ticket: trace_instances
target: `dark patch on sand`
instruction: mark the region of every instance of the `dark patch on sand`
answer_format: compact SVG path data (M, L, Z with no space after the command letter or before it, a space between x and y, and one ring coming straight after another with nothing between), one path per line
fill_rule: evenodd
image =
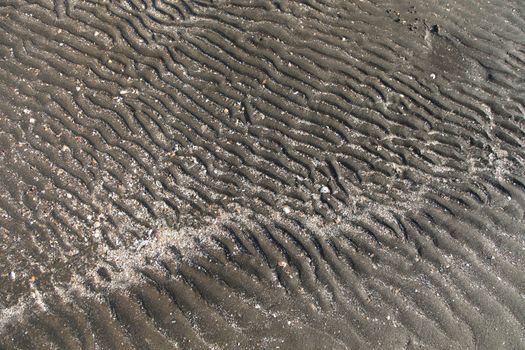
M524 238L525 182L524 169L525 110L523 84L525 61L523 3L508 1L355 1L6 1L0 4L0 264L1 348L330 348L520 348L524 346L525 307Z

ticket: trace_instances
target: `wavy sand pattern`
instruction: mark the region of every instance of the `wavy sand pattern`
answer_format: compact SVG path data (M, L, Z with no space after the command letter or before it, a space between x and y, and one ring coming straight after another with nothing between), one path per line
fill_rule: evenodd
M525 349L525 4L521 1L493 1L193 0L56 0L0 0L0 349L425 349Z

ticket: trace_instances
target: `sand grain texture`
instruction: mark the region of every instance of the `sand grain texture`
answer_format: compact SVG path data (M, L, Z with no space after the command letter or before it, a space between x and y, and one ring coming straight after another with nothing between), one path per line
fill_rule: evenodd
M18 1L0 0L0 345L1 349L273 349L525 349L525 148L525 7L523 1L262 1L183 0L171 1Z

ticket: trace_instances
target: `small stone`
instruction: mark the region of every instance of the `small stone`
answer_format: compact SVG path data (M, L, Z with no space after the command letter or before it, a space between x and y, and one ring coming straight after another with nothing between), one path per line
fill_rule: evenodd
M320 193L322 194L326 194L330 193L330 189L326 186L322 186L320 189Z
M33 124L37 121L33 118L30 118L29 121L32 125Z
M16 278L16 273L14 271L10 271L12 272L9 272L8 276L11 281L14 281Z
M436 77L437 76L433 73L431 73L430 76L431 79L435 79Z
M283 210L285 214L289 214L291 211L292 210L288 207L286 205L283 209Z
M285 268L287 265L288 264L284 261L278 261L277 264L277 266L281 268Z

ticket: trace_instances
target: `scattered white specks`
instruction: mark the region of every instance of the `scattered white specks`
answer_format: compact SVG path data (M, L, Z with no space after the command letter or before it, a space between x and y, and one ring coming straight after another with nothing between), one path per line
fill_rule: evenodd
M134 244L136 252L137 251L138 251L145 247L148 243L148 241L146 240L136 240Z
M319 191L320 191L321 194L326 194L330 193L330 189L326 186L322 186Z
M10 271L12 272L9 272L8 276L11 281L12 279L12 281L16 279L16 273L14 271Z

